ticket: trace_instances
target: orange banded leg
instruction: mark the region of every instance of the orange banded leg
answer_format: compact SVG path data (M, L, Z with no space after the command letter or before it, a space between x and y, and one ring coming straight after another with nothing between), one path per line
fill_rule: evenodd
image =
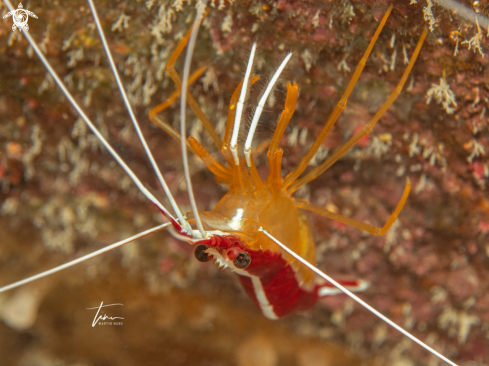
M209 135L218 149L220 149L222 145L222 142L214 127L202 110L195 99L190 92L187 92L187 102L203 125ZM176 85L179 92L180 92L182 83L180 75L176 71L174 66L177 59L187 44L191 34L192 28L189 29L189 30L179 43L170 58L167 65L167 73L172 79Z
M425 28L414 51L410 61L402 77L397 86L386 101L372 119L356 134L336 151L326 160L303 177L295 181L289 186L288 191L290 194L309 182L316 178L330 167L340 158L348 152L358 141L369 133L377 122L384 114L396 99L400 93L415 62L418 56L424 41L427 35L427 31Z
M286 128L295 110L297 102L298 92L298 85L295 83L292 84L288 82L287 85L287 91L285 104L284 109L281 114L280 118L275 129L273 137L268 150L268 155L273 157L278 147L283 135Z
M406 185L402 196L393 213L389 217L385 225L381 228L376 227L339 214L326 210L326 209L299 198L294 198L294 202L297 208L308 210L319 214L325 217L345 224L370 233L377 236L380 236L385 234L396 220L404 205L408 197L411 187L411 183L409 177L407 180Z
M211 155L207 151L196 139L190 136L187 140L188 145L189 145L196 155L198 155L205 164L210 171L215 175L217 180L222 183L229 183L232 179L232 171L228 168L223 167L223 166L213 159Z
M329 133L346 106L348 98L352 91L362 72L371 51L380 33L383 28L392 9L392 5L391 5L384 16L377 29L368 47L358 65L351 80L350 81L341 99L331 114L322 130L305 156L294 170L290 173L289 173L285 179L285 187L287 187L295 181L306 168Z
M227 168L224 167L214 160L203 146L196 140L192 137L187 138L187 145L194 153L200 157L210 171L214 174L219 182L223 182L228 181L231 176L231 171ZM149 115L150 120L180 143L181 137L180 133L173 128L170 124L157 115L157 114L171 106L175 100L180 94L181 90L177 88L167 100L150 110ZM201 67L192 74L189 79L189 85L195 82L205 71L207 67Z
M285 105L274 132L267 154L270 172L267 178L267 185L274 190L280 190L283 186L283 180L281 174L281 165L283 153L283 150L278 148L280 142L287 126L295 110L297 102L298 92L298 85L295 83L287 83L287 91Z
M165 121L159 116L157 114L170 107L180 94L182 90L176 89L169 98L162 103L151 109L148 115L151 121L176 140L180 143L180 133L175 130L169 123ZM192 74L189 79L189 86L195 82L205 71L208 68L204 67L201 67Z

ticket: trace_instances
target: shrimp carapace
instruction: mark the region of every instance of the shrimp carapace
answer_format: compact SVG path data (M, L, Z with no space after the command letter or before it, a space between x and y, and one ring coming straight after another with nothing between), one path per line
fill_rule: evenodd
M187 140L187 146L200 157L219 182L228 186L229 190L212 212L198 212L208 236L201 240L192 240L192 244L199 244L196 258L205 261L213 257L219 265L229 268L236 273L246 292L268 318L274 319L311 307L318 297L338 293L337 289L327 283L318 283L313 273L302 264L279 248L272 240L259 231L261 227L292 250L311 263L315 265L315 246L310 226L298 209L308 210L376 235L383 235L394 222L405 204L410 190L409 179L399 203L382 228L378 228L330 211L304 200L292 197L293 193L302 186L313 180L332 165L362 138L370 132L376 123L399 95L415 62L427 34L424 29L409 63L398 85L374 117L356 134L320 165L301 176L346 106L348 98L359 78L368 57L392 9L391 5L376 30L342 97L309 150L296 168L283 179L281 172L282 150L279 144L296 107L298 92L298 84L288 82L284 109L280 117L267 152L269 174L263 182L257 170L248 144L244 152L245 160L236 153L236 140L234 136L239 125L244 93L243 89L255 83L260 77L250 74L255 44L253 48L246 76L233 93L229 106L227 122L222 143L214 128L189 92L187 96L191 107L221 152L228 166L223 165L216 161L198 141L190 136ZM179 95L182 82L174 67L175 61L186 45L190 35L190 30L178 45L167 66L168 73L178 87L168 100L150 112L150 119L176 139L180 141L180 134L156 114L169 106ZM360 280L340 281L347 289L360 291L367 287L367 282ZM189 84L193 83L205 71L201 67L189 77ZM282 63L281 68L285 67L287 59ZM261 100L257 110L263 105Z

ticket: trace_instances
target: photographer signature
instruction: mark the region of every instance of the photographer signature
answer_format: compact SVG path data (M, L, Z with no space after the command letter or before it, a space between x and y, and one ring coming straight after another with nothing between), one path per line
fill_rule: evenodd
M95 309L97 309L97 312L92 323L92 327L95 327L99 321L112 320L119 319L123 320L125 318L121 317L112 317L108 316L105 314L99 316L99 314L102 308L112 306L116 306L120 305L121 306L125 306L122 304L118 304L120 303L113 304L103 305L103 300L100 305L98 307L88 308L86 308L90 310ZM112 325L112 322L108 322L109 324L107 325ZM101 323L101 325L105 325L105 323ZM121 324L115 324L118 325L122 325L122 321Z

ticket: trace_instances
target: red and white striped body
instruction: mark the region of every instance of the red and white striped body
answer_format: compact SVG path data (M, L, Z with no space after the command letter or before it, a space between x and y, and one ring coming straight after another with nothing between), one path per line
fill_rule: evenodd
M207 248L206 253L214 258L219 265L230 269L236 273L246 293L268 319L277 319L287 315L308 310L314 305L319 297L341 293L335 287L327 283L318 284L315 278L306 276L302 273L304 269L300 267L280 251L271 249L260 250L254 250L239 236L220 233L213 233L212 238L204 241ZM359 280L340 281L341 284L354 291L363 291L367 286L367 282ZM234 260L239 253L248 253L251 262L245 269L236 268ZM258 237L258 242L264 239Z
M317 287L314 287L311 291L301 288L299 281L291 265L286 263L280 254L274 254L269 251L264 252L256 252L251 255L254 260L250 266L247 276L242 275L238 275L240 282L247 294L260 309L265 316L270 319L276 319L290 314L307 310L315 304L318 297Z

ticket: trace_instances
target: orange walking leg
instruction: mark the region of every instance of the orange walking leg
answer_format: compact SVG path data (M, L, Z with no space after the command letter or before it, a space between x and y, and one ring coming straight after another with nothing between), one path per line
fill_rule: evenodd
M187 92L187 102L203 125L207 132L210 136L217 148L220 149L222 145L222 142L214 127L210 121L204 113L190 92ZM175 50L171 56L168 62L167 67L167 72L174 82L176 84L178 93L180 93L181 89L181 79L174 66L177 59L187 44L192 30L192 27L178 44Z
M287 187L295 181L306 168L331 130L337 120L346 106L348 98L352 91L362 72L368 58L381 31L385 24L393 6L391 5L384 16L377 29L368 47L358 65L351 80L350 81L342 97L333 111L322 130L305 156L294 170L290 173L289 173L285 179L285 187Z
M171 124L165 121L159 116L157 114L161 112L166 109L173 104L173 102L177 99L182 90L178 89L174 91L170 97L162 103L151 109L148 115L151 121L179 142L180 142L181 138L180 133L175 130L171 125ZM195 82L205 71L207 67L201 67L192 74L189 79L189 86Z
M270 172L267 178L267 185L274 190L279 191L283 186L283 180L281 174L281 169L283 150L278 147L284 132L295 110L297 102L298 93L299 89L297 83L287 83L287 91L285 105L274 132L267 154Z
M190 136L187 140L188 144L192 149L201 159L206 165L209 170L215 175L218 182L229 184L232 180L232 173L231 169L224 167L216 161L212 157L206 149L194 138Z
M329 211L322 207L312 204L305 200L297 198L294 198L294 202L297 208L308 210L319 214L325 217L345 224L370 233L377 236L384 235L394 223L402 209L408 197L410 191L411 185L409 178L408 179L402 197L394 211L389 217L385 225L381 228L376 227L333 212Z
M298 92L299 91L297 83L287 83L287 91L285 105L279 120L275 129L273 137L268 150L268 155L273 157L279 145L285 130L295 110L297 102Z
M303 177L295 181L289 186L288 191L290 194L309 182L316 178L330 167L340 158L348 152L358 141L369 133L377 122L384 114L396 99L400 93L417 58L427 34L427 30L424 29L411 58L411 59L402 77L397 86L386 101L372 119L358 132L321 164L312 170Z

